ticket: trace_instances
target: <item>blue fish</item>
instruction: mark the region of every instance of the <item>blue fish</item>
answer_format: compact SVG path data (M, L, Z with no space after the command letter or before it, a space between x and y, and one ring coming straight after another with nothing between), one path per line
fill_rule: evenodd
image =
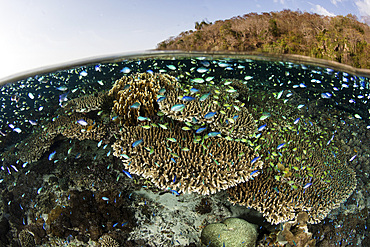
M19 128L15 128L12 130L18 133L21 133L22 130Z
M59 103L60 103L64 102L68 100L67 98L68 92L60 95L59 96Z
M37 125L37 122L34 120L28 120L28 122L32 125Z
M124 74L130 73L131 70L129 69L131 68L125 67L119 71L122 73L126 73Z
M282 143L277 146L277 150L281 149L286 143Z
M110 199L107 197L102 197L102 200L107 201Z
M78 123L83 126L89 125L88 124L84 119L80 119L76 121L78 122L76 123Z
M251 176L258 172L258 170L254 170L256 171L251 172L250 176Z
M132 108L136 109L140 107L140 103L139 102L135 102L134 104L129 107Z
M195 100L195 97L187 96L183 96L182 100L185 101L190 101Z
M258 128L258 131L262 131L264 129L266 129L264 128L268 125L265 124L261 126Z
M143 142L143 139L142 139L135 141L132 145L133 148L137 147L137 146Z
M167 97L163 96L160 96L159 98L158 96L157 103L158 103L162 101Z
M171 111L182 111L185 107L185 105L183 104L177 104L171 107Z
M192 93L197 93L199 90L195 88L191 88L190 91Z
M132 177L130 173L128 171L122 170L125 174L125 175L131 179L132 179Z
M163 94L167 91L166 90L165 88L161 88L158 93L161 95L165 95Z
M205 119L209 119L216 115L216 112L211 112L207 113L204 117Z
M176 180L176 176L175 174L173 181L174 184Z
M219 132L212 132L208 133L209 138L210 137L213 137L218 135L222 133Z
M205 129L206 131L206 127L203 127L196 130L196 132L197 134L202 133Z
M357 155L352 156L349 161L350 162L351 162L355 159Z
M60 86L56 88L56 89L60 91L65 91L69 89L65 86Z
M332 94L328 92L324 93L323 94L322 92L321 97L325 99L330 99L332 96Z
M298 119L295 119L293 123L296 124L299 122L300 118L296 118Z
M253 164L261 157L257 156L259 157L254 157L256 158L252 159L251 164Z
M302 188L305 189L306 189L312 185L312 183L308 183Z
M57 151L55 151L51 153L48 158L50 161L54 159L56 152Z
M148 120L148 117L144 117L140 116L138 118L139 121L144 121Z
M173 194L178 195L180 194L175 190L170 190Z

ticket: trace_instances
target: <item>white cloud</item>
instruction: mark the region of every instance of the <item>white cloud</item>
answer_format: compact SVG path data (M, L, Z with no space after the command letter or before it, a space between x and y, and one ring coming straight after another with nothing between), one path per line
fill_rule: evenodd
M355 2L358 8L361 15L366 16L370 16L370 0L359 0Z
M338 2L342 2L344 0L330 0L332 4L334 4L336 7Z
M285 0L273 0L274 2L275 3L280 2L281 4L285 4Z
M335 16L335 14L330 12L320 5L315 5L314 8L311 8L312 11L315 12L320 15L329 16Z

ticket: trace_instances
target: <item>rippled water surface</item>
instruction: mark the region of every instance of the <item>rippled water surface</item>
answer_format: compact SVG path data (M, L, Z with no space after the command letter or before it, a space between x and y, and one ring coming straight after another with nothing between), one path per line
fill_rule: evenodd
M49 73L36 75L1 86L0 162L0 246L202 246L245 246L249 243L261 246L303 246L308 243L320 246L346 245L350 244L366 246L370 243L368 234L370 127L370 79L334 69L257 57L168 56L128 57L117 60L64 69ZM219 223L231 217L248 221L255 233L247 233L242 223Z

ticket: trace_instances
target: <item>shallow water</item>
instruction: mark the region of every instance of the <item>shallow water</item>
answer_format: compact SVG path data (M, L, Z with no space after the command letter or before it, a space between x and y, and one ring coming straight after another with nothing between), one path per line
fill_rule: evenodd
M129 57L34 75L2 87L0 139L1 156L0 187L1 225L0 240L2 244L16 246L111 246L200 246L202 230L209 224L222 221L229 217L238 217L256 225L259 245L288 243L293 245L302 237L295 232L292 237L281 237L283 222L295 220L300 212L307 212L305 223L317 245L352 244L367 246L368 241L369 171L370 110L367 104L370 98L370 79L341 71L336 69L254 57L242 57L172 56L164 58ZM224 237L225 247L229 244L227 237L218 235L215 240L205 240L209 246L214 246ZM240 246L246 241L242 236Z

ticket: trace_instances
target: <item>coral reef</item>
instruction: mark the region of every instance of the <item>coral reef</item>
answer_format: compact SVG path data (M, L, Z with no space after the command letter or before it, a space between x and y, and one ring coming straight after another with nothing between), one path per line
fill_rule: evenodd
M135 224L133 220L133 214L127 204L127 198L124 198L122 194L116 191L103 191L95 194L90 191L85 190L83 191L70 191L69 194L70 198L68 206L57 206L48 213L46 224L48 234L61 238L66 238L71 235L82 241L85 239L84 235L88 234L91 239L96 241L105 233L111 230L118 229L125 231L129 231Z
M201 232L201 241L204 246L216 247L221 246L239 246L254 247L256 243L257 237L257 226L250 223L242 219L236 218L228 218L223 221L219 223L215 223L207 225Z
M313 236L316 240L316 246L329 247L334 245L343 246L349 245L353 245L357 242L357 245L368 246L369 240L368 230L369 226L369 219L368 221L369 212L368 208L366 208L355 214L348 214L342 213L336 216L332 215L325 219L321 223L314 225L309 225L309 231L312 232Z
M23 141L17 145L18 152L17 153L22 161L31 163L37 161L47 151L54 142L55 138L59 135L62 135L68 138L82 140L86 139L95 140L100 140L106 133L105 126L97 123L93 120L80 113L71 113L60 114L55 119L36 131Z
M103 235L103 236L99 238L99 242L101 247L118 247L120 246L118 242L110 236L108 235Z
M228 141L222 138L205 136L195 140L192 133L187 131L183 131L179 123L168 122L161 124L163 127L152 127L148 129L142 127L142 126L122 128L118 134L119 138L112 146L115 151L114 155L122 160L127 170L131 173L140 175L146 178L150 178L153 183L160 188L165 189L170 188L178 192L195 192L206 195L216 193L217 191L224 190L237 184L248 180L258 175L263 163L257 159L258 155L248 146L240 142Z
M244 105L237 99L241 93L245 96L248 91L245 86L235 80L229 80L224 83L227 85L215 86L197 86L197 92L193 92L193 86L189 85L184 88L177 88L166 93L165 98L158 103L161 111L166 115L171 118L179 121L200 124L209 123L209 128L213 131L218 131L225 135L235 138L249 138L256 132L256 124L252 116ZM172 108L177 105L183 105L184 109L180 111ZM233 87L229 85L240 86L240 92Z
M73 99L69 100L63 107L67 110L72 110L76 112L85 113L96 110L100 110L105 101L110 99L109 98L107 92L103 91L105 92L98 92Z
M22 230L18 235L19 241L22 247L31 247L35 246L35 241L32 233L26 230Z
M297 116L294 110L288 111L289 106L284 105L280 106L274 97L261 96L261 93L254 92L250 107L256 107L255 118L259 118L260 132L252 143L265 165L261 174L254 179L229 189L231 202L254 208L263 214L270 223L277 224L294 219L300 211L308 211L309 218L308 223L315 224L324 219L331 210L336 208L350 196L356 187L357 182L354 171L345 163L340 149L341 145L335 132L331 132L321 127L313 120L308 117Z
M212 202L207 198L202 198L199 204L195 207L195 211L199 213L200 214L206 214L211 212L212 210Z
M277 239L278 243L283 245L288 243L290 246L305 247L311 247L315 246L315 242L316 242L312 237L312 233L309 232L307 224L308 216L306 212L300 212L294 221L289 221L284 223L283 228L283 230L278 234Z
M128 126L137 124L139 116L150 116L156 113L157 109L156 105L157 97L161 90L169 90L179 85L175 77L165 74L137 73L129 76L124 76L120 79L116 81L108 95L113 97L114 101L113 109L115 113L122 117L121 123L123 123Z
M356 187L356 180L354 171L346 165L337 157L341 155L336 148L330 149L325 145L330 137L323 138L325 134L316 130L312 130L313 126L301 119L294 128L290 124L284 125L281 121L277 127L268 121L267 126L274 126L273 130L265 130L276 133L269 133L259 143L262 147L259 151L265 164L263 172L253 180L229 189L232 202L254 208L263 213L267 220L274 224L294 219L299 212L304 211L309 212L309 223L319 223L333 209L337 207L350 196ZM297 128L303 134L297 135ZM256 193L262 190L266 193ZM268 149L263 148L268 145Z

